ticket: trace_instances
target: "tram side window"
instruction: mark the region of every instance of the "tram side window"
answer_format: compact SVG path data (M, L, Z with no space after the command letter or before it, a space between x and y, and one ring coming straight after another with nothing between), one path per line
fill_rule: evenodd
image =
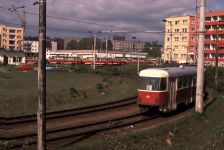
M188 80L189 78L188 82L188 86L191 87L192 85L193 80L192 82L192 76L189 76Z
M183 88L188 87L188 76L184 76L183 79Z
M178 77L178 89L182 88L183 86L183 81L182 77Z
M183 88L189 87L188 86L188 76L180 76L182 77L178 77L178 89Z
M196 81L197 79L196 75L193 75L192 79L193 81L193 85L196 85Z
M162 78L148 77L140 77L140 80L139 89L143 90L154 91L162 91L166 90L167 79L166 78Z

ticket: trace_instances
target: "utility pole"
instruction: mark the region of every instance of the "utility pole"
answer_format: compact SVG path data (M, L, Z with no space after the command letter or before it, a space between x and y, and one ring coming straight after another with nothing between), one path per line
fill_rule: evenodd
M139 64L139 55L140 55L138 50L138 54L137 67L137 76L139 73L139 67L140 69Z
M203 113L203 107L204 85L204 41L205 23L205 8L206 4L205 0L201 0L200 3L200 13L199 30L199 39L198 54L197 75L197 79L196 96L196 102L195 111L199 113Z
M173 41L172 32L172 21L170 21L170 22L165 19L162 19L163 22L167 23L170 27L170 35L169 33L170 38L170 42L169 55L169 62L173 61L172 60L172 39Z
M138 54L137 65L137 76L139 74L140 66L140 61L139 63L140 59L139 61L140 57L139 59L140 55L139 57L140 53L139 51L140 49L140 40L139 42L139 46L137 42L137 50Z
M172 59L172 49L173 51L172 44L173 37L172 34L172 22L170 22L170 31L171 29L170 34L171 39L170 44L170 58L169 60L171 63Z
M39 97L38 106L37 117L38 135L37 150L45 150L46 148L46 115L45 117L46 111L46 0L39 0L39 51L38 70L38 91Z
M106 36L106 61L108 58L108 38Z
M94 34L94 55L93 68L95 70L96 56L96 34Z
M217 97L218 87L218 47L219 49L218 44L219 37L218 32L218 26L216 29L216 54L215 61L216 59L215 65L215 69L216 67L215 72L215 93Z

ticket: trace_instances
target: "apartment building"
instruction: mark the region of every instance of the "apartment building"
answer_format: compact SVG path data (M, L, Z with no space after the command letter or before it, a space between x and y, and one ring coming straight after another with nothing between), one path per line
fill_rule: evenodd
M38 53L39 47L39 41L33 41L28 40L24 41L24 51L28 53ZM47 41L47 46L46 50L49 51L57 51L57 42L51 41Z
M113 47L113 50L120 51L142 51L144 48L144 42L135 40L125 40L127 39L123 36L115 36L116 37L113 37L112 43Z
M214 65L215 64L216 48L218 51L218 58L219 64L220 66L224 66L224 11L209 11L211 12L206 12L205 23L205 31L206 29L205 36L205 46L204 51L205 55L205 59L204 59L206 64ZM193 53L194 51L194 62L198 61L197 60L197 56L198 40L198 34L196 33L192 35L192 36L190 39L190 49ZM192 19L191 24L191 29L194 33L194 31L198 31L199 25L199 18L197 14L196 18Z
M39 45L39 41L24 41L24 51L27 52L38 53Z
M174 61L178 63L194 62L193 61L193 56L192 58L189 52L189 45L190 31L189 33L190 25L190 21L192 20L193 16L181 16L179 17L175 17L167 18L164 20L163 20L165 23L165 31L164 48L164 52L163 57L164 55L164 61Z
M24 32L23 28L19 27L15 27L11 26L0 25L0 47L2 47L6 49L15 50L22 50L23 48L23 44Z

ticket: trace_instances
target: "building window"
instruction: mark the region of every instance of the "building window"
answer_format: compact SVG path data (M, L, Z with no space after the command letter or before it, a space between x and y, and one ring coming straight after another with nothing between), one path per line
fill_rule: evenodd
M206 17L205 20L207 22L211 22L211 17Z
M188 21L187 20L183 20L183 24L187 24Z
M184 50L188 47L186 45L182 45L182 49Z
M186 58L186 54L181 54L181 58Z
M178 58L178 54L174 54L174 58L177 59Z
M15 33L15 30L10 29L9 32L10 33Z
M179 38L177 37L175 37L175 41L179 41Z
M172 21L168 21L168 24L171 25L172 25Z
M180 21L175 21L175 25L178 25Z
M182 32L186 33L187 32L187 28L184 28L183 27Z
M9 46L10 51L11 50L15 49L15 46Z
M175 29L175 33L179 33L179 29Z
M182 41L185 42L187 41L187 37L182 37Z
M15 39L15 35L9 35L10 40L11 39Z

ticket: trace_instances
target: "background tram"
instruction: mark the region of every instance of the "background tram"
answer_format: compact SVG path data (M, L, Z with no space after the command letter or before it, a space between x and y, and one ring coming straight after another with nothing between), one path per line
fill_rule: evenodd
M160 111L166 112L171 111L176 109L178 104L182 103L189 104L195 101L196 93L196 80L197 68L194 66L190 66L186 67L176 67L160 68L148 69L142 70L139 74L140 79L139 83L138 96L138 100L137 102L141 110L143 110L146 108L154 107L158 107Z

